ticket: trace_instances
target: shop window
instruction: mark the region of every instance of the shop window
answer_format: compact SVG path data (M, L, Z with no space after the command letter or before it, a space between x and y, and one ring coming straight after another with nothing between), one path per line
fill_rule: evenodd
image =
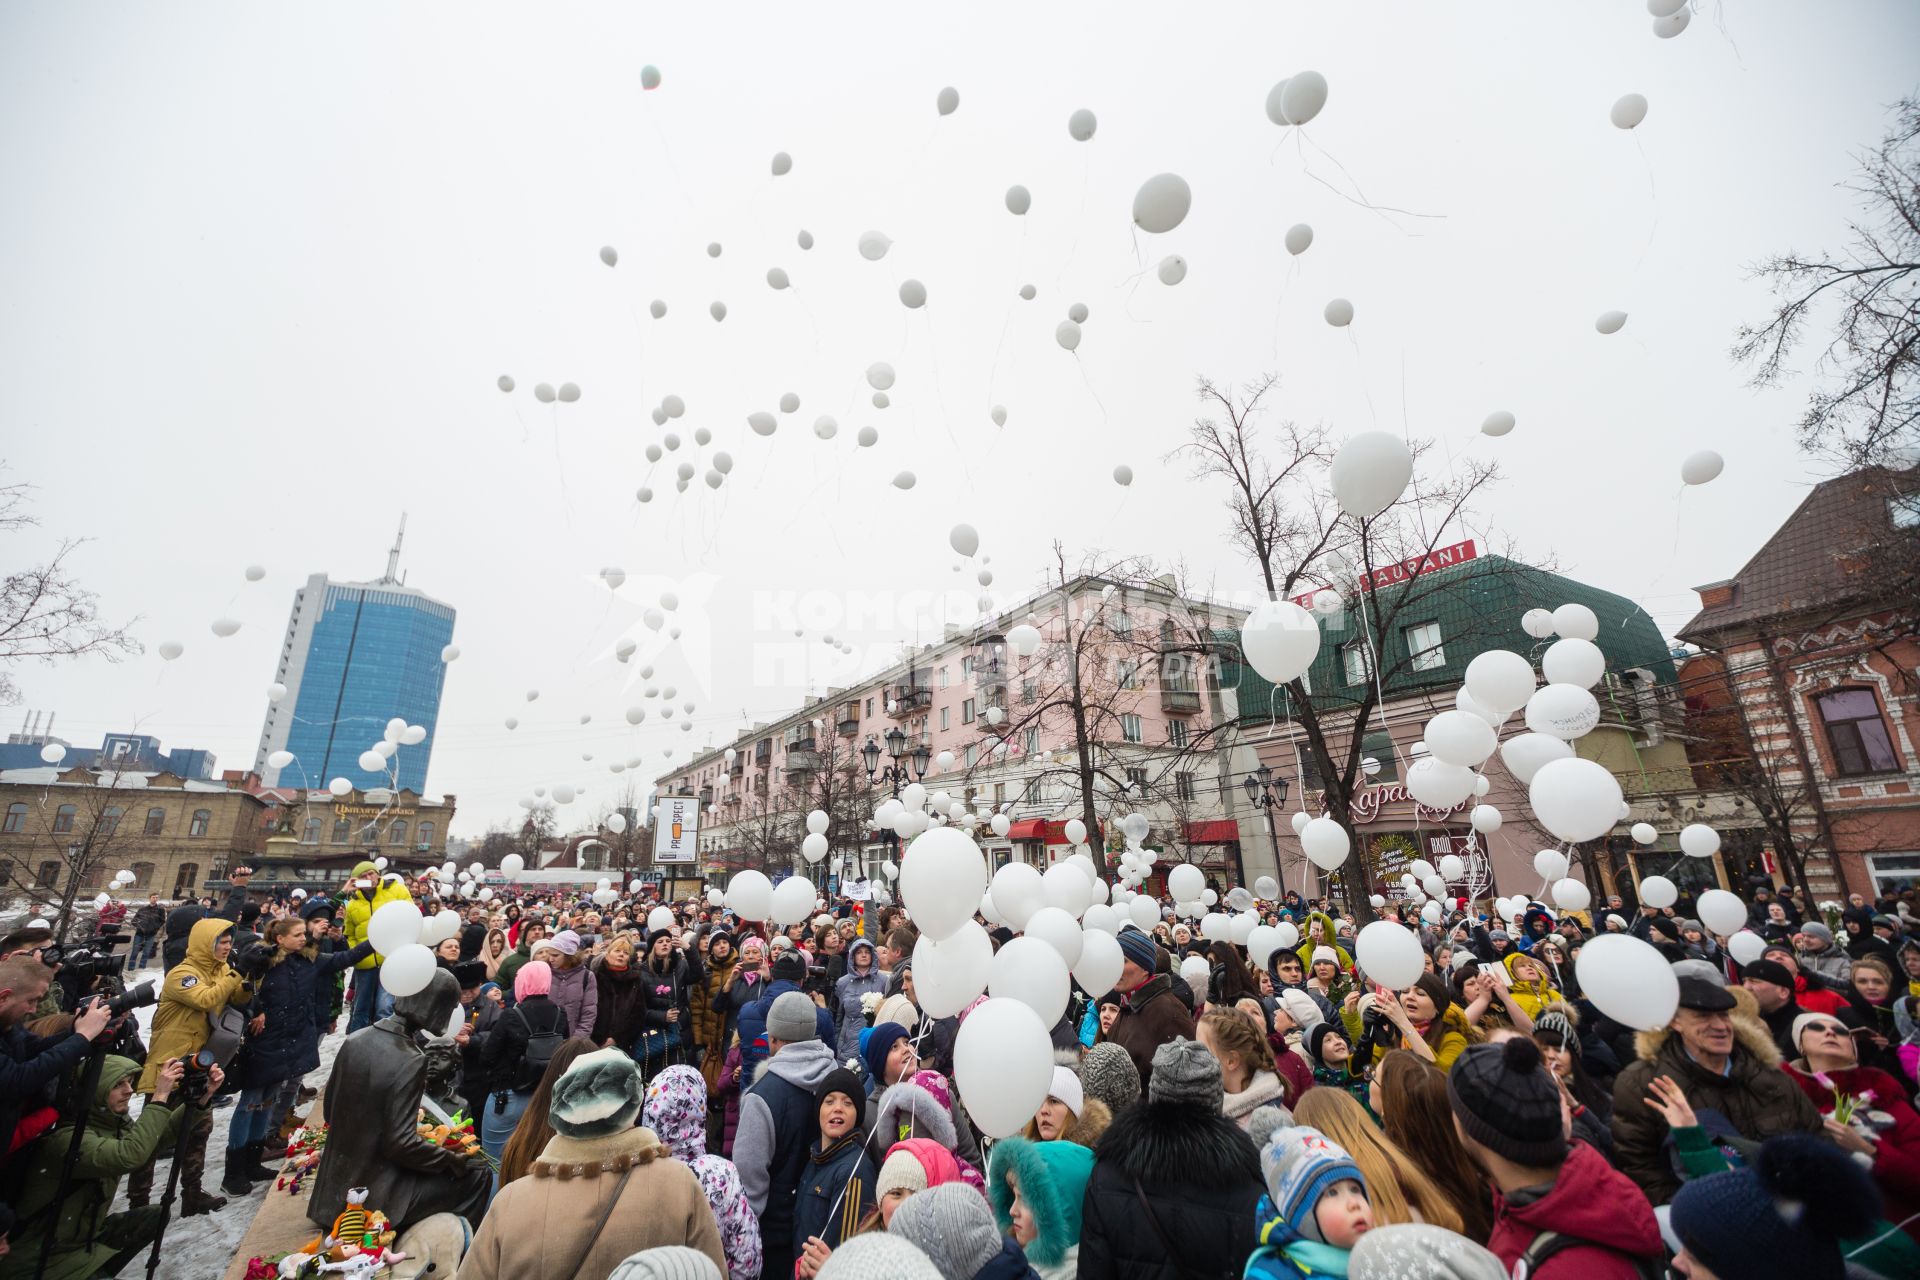
M1832 755L1832 772L1840 776L1862 775L1897 770L1898 763L1874 693L1866 689L1844 689L1821 695L1815 701L1825 728Z

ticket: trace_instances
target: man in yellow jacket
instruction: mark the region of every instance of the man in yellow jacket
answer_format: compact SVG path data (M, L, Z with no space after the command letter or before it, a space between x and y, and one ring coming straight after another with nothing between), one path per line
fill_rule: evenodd
M351 888L342 909L342 925L349 950L367 939L368 926L374 912L389 902L411 900L411 894L398 876L382 880L373 862L361 861L352 871ZM353 977L352 1007L347 1028L348 1035L358 1031L392 1010L392 998L384 993L379 983L379 967L385 957L376 953L357 963Z
M191 1058L206 1046L211 1032L210 1019L229 1004L245 1004L252 998L252 985L226 962L232 946L232 921L208 917L191 926L185 961L168 971L154 1012L149 1050L136 1090L151 1096L167 1062ZM225 1198L205 1192L202 1185L207 1141L212 1127L211 1110L199 1110L180 1171L182 1216L213 1212L226 1204ZM136 1208L148 1204L152 1189L157 1151L128 1180L129 1203Z

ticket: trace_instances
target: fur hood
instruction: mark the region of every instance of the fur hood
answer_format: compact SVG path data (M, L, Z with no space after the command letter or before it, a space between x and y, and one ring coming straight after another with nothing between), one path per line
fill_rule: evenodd
M910 1080L905 1080L888 1087L877 1103L873 1131L873 1142L884 1142L875 1158L880 1161L892 1145L902 1125L910 1125L914 1136L930 1139L950 1152L955 1152L957 1133L949 1107L938 1099L929 1089Z
M1092 1096L1087 1096L1083 1098L1082 1110L1076 1117L1064 1140L1094 1150L1113 1123L1113 1114L1104 1102Z
M1262 1184L1258 1153L1250 1137L1215 1109L1179 1103L1143 1102L1116 1116L1095 1148L1097 1160L1114 1166L1121 1173L1140 1180L1145 1186L1188 1185L1205 1190L1224 1189L1245 1183Z
M1072 1143L1051 1142L1035 1143L1015 1135L993 1145L987 1191L997 1224L1003 1232L1010 1230L1013 1193L1009 1175L1018 1180L1020 1197L1030 1206L1038 1235L1024 1249L1029 1260L1038 1267L1061 1267L1081 1238L1082 1206L1095 1159L1088 1150Z
M1771 1033L1760 1019L1752 995L1743 988L1729 987L1737 1002L1731 1020L1737 1046L1744 1049L1764 1067L1773 1068L1782 1065L1782 1055ZM1645 1061L1654 1061L1672 1034L1669 1027L1656 1030L1637 1032L1635 1038L1636 1057Z

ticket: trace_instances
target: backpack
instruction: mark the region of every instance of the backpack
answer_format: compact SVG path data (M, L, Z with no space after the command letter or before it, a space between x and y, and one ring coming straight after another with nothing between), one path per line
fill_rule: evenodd
M1512 1267L1513 1280L1525 1280L1555 1255L1570 1248L1583 1247L1597 1248L1626 1259L1643 1280L1660 1280L1665 1269L1662 1259L1629 1254L1606 1245L1548 1230L1537 1233Z
M527 1032L527 1039L519 1062L516 1067L511 1088L516 1092L530 1092L537 1088L554 1054L567 1037L563 1029L535 1032L526 1018L522 1007L516 1006L510 1011L517 1017Z

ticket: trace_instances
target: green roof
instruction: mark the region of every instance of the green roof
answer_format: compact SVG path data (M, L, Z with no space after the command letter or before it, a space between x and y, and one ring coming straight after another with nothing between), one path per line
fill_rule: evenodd
M1535 663L1553 639L1535 640L1521 628L1523 613L1577 602L1591 608L1600 622L1597 643L1606 658L1609 673L1637 667L1652 671L1658 684L1677 679L1672 657L1658 627L1641 607L1625 597L1498 556L1482 557L1420 576L1410 593L1405 584L1386 587L1381 602L1390 615L1381 657L1388 701L1430 690L1451 690L1463 683L1466 666L1482 652L1508 648ZM1366 687L1348 684L1344 649L1366 641L1356 595L1350 597L1344 614L1321 618L1321 649L1308 673L1309 689L1318 710L1327 711L1358 703ZM1238 631L1215 631L1220 650L1220 685L1237 691L1240 723L1248 725L1288 718L1288 697L1252 670L1240 656ZM1408 632L1431 623L1439 627L1440 651L1437 662L1423 670L1411 668ZM1367 625L1375 621L1370 602Z

